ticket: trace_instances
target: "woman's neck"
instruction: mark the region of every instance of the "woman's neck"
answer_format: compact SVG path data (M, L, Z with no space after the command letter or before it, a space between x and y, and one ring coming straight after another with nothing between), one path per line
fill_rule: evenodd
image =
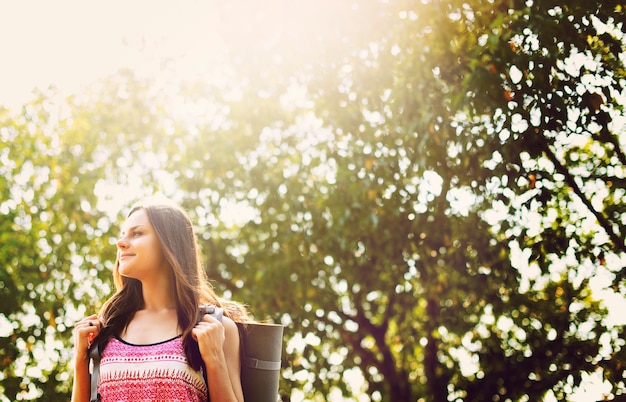
M157 277L149 281L142 281L143 307L145 310L156 311L172 309L176 309L177 305L174 295L174 290L169 278L163 278Z
M178 324L178 319L176 309L163 308L158 310L154 309L145 309L136 312L126 328L120 335L123 340L129 343L137 345L147 345L162 342L173 338L181 334L181 330Z

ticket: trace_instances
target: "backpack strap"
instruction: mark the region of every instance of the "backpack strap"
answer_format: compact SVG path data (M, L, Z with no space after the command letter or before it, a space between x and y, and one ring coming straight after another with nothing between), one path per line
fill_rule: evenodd
M201 305L199 311L197 321L198 324L206 314L210 315L214 318L221 322L222 321L223 313L223 309L215 306L213 305Z
M93 365L91 376L91 384L90 389L91 391L90 402L96 402L100 401L100 396L98 392L99 371L100 365L100 355L98 345L96 344L91 348L90 353L90 358L92 359Z

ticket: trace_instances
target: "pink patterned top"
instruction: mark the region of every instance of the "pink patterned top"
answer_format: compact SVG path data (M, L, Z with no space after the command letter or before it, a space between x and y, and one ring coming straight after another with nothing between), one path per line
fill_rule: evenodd
M208 397L206 385L200 372L195 370L189 366L182 343L182 338L179 336L160 343L149 345L134 345L117 338L112 338L103 351L101 359L100 372L100 378L98 389L103 402L112 401L184 401L196 402L207 401Z

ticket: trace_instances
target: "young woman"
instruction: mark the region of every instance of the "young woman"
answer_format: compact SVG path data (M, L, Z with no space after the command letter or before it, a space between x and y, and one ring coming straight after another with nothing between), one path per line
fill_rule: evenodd
M233 320L242 321L247 318L245 309L237 303L226 301L216 296L202 268L195 236L190 219L181 208L168 202L145 202L134 205L122 227L121 235L117 243L117 255L114 273L116 292L105 304L100 314L86 317L75 325L75 371L72 401L90 401L89 349L96 344L101 352L100 372L98 390L102 401L145 401L149 400L192 401L244 401L240 380L239 333ZM223 308L225 316L221 322L205 314L201 322L196 323L201 304L212 304Z

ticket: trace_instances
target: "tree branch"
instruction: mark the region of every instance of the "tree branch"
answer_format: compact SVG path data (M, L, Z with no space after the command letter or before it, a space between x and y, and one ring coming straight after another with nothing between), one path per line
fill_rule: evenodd
M540 135L543 146L543 150L548 158L554 165L557 172L563 175L566 183L574 192L588 209L596 218L607 233L612 242L616 248L623 252L626 252L626 245L623 238L614 231L611 222L599 211L595 209L588 198L584 194L569 171L558 159L550 147L545 137Z

